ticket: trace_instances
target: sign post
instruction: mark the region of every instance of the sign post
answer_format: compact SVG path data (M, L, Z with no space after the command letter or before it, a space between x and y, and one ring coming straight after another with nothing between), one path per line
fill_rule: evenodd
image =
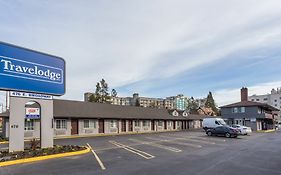
M24 48L1 42L0 43L0 90L12 91L10 94L10 110L9 123L10 127L9 132L9 151L24 151L24 124L25 118L30 119L40 119L40 133L41 147L53 147L53 103L52 96L60 96L65 94L65 62L62 58ZM40 110L37 108L27 108L25 112L25 104L31 101L37 102L40 106Z

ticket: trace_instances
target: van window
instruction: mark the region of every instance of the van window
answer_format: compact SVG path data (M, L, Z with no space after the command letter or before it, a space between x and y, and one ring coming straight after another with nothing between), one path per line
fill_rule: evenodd
M220 125L218 121L215 121L215 124Z
M226 125L226 124L224 120L220 120L217 122L221 125Z

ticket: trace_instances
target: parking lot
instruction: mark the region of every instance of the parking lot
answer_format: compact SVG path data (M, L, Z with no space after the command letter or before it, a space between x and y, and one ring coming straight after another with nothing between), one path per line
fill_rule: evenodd
M24 164L5 167L0 167L0 174L7 175L20 174L39 175L61 174L59 175L102 174L170 174L241 174L281 174L281 167L280 169L281 159L280 155L281 149L281 132L265 133L254 133L249 136L240 136L237 138L209 137L203 132L193 132L188 131L184 132L173 132L146 134L128 135L97 137L66 139L55 140L55 144L64 145L68 144L83 145L89 144L95 151L84 155L49 160L33 163ZM5 145L0 146L5 148Z

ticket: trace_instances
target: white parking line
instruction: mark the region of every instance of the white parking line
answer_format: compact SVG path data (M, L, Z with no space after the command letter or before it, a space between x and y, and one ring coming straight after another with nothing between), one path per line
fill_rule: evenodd
M92 148L90 144L89 146L88 142L87 145L90 149L91 151L94 155L102 170L105 170L106 169L104 165L96 153Z
M193 139L190 137L171 137L173 138L171 139L180 140L185 140L189 141L202 143L207 144L217 144L214 142L206 141L194 139L193 137ZM172 138L168 136L159 136L161 137L168 138Z
M157 138L151 137L146 137L144 138L150 139L156 141L161 141L159 142L166 141L170 141L166 139L164 139L166 140Z
M129 139L127 140L131 140L138 143L149 145L151 146L160 148L174 152L182 152L182 150L172 147L159 144L153 142L149 142L135 139Z
M145 137L152 140L155 140L159 142L165 142L179 145L188 146L196 148L202 148L202 146L197 144L188 143L182 142L180 142L176 139L168 139L170 140L164 139L166 140L150 137Z
M124 149L128 151L138 155L146 159L151 159L155 157L155 156L152 155L143 151L139 150L123 144L113 141L108 141L111 143L116 146Z
M188 146L196 148L202 148L202 146L200 145L190 143L182 142L181 142L177 140L178 141L175 141L171 142L171 143L179 145Z

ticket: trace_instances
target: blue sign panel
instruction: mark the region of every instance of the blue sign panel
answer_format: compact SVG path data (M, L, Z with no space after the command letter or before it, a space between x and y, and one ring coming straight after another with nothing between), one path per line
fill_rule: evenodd
M65 93L65 62L62 58L42 53L27 49L12 45L6 43L0 42L0 89L5 90L15 90L20 91L40 93L60 96Z
M40 119L40 115L26 115L26 117L24 118L29 119Z

